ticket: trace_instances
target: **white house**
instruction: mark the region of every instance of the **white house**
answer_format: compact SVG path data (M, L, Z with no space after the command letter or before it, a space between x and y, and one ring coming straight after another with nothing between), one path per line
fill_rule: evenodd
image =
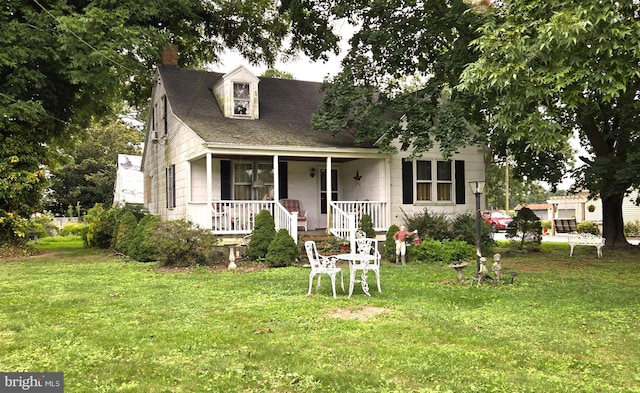
M485 181L484 147L461 148L451 160L443 160L440 152L435 150L416 159L408 159L408 153L382 154L374 144L357 144L347 131L334 135L327 131L312 129L311 117L321 101L320 83L272 78L257 77L241 65L226 74L178 68L173 61L158 66L153 83L152 102L142 162L144 177L144 202L149 211L164 220L185 218L220 235L235 235L251 233L254 214L264 209L271 211L278 228L287 228L296 240L299 223L307 230L323 229L336 235L347 237L364 213L370 214L377 231L386 231L390 224L403 224L406 214L420 213L426 208L434 212L454 215L474 212L476 199L469 189L469 181Z

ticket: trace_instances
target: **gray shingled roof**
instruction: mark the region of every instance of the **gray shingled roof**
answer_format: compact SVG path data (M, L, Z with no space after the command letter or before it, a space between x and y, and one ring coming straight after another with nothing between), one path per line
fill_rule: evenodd
M353 137L344 133L334 137L329 131L312 129L311 117L321 101L320 83L303 81L260 77L259 90L259 108L260 118L256 120L229 118L225 118L213 94L212 87L223 77L222 73L182 69L170 66L159 66L159 70L172 111L178 117L206 142L264 146L297 146L318 148L327 147L371 147L354 144Z

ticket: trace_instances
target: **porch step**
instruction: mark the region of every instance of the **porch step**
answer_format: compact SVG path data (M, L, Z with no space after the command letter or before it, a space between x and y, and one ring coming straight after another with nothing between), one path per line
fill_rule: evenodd
M349 248L349 241L341 239L332 235L327 234L323 231L308 231L306 232L300 232L300 245L303 246L305 241L311 240L315 241L319 253L325 255L335 254L348 252ZM301 255L306 261L306 252L302 246L301 249Z

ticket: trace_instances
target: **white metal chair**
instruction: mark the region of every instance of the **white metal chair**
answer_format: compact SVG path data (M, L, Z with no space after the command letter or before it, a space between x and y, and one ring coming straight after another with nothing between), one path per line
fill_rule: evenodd
M363 288L368 295L368 285L366 282L368 271L373 271L376 276L378 291L381 292L380 277L380 267L381 255L378 249L378 244L377 239L356 237L355 241L356 247L356 253L360 258L354 258L350 263L350 278L349 297L351 296L356 278L355 278L357 271L362 271L361 283Z
M328 274L331 280L333 296L336 299L336 294L335 281L337 273L340 273L341 286L344 293L344 285L342 272L341 268L337 267L336 264L337 258L333 257L322 256L318 253L315 241L309 240L305 242L306 253L310 263L311 269L309 277L309 288L307 296L310 296L312 291L312 285L314 276L318 275L317 290L319 290L322 274Z

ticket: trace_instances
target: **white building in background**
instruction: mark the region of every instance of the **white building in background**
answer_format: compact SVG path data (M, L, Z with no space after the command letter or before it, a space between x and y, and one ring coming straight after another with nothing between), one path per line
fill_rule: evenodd
M142 205L144 202L144 176L140 169L141 165L142 157L133 155L119 154L117 164L117 170L114 191L114 195L113 206L123 206L129 204L138 204Z
M601 225L603 220L603 209L601 199L589 199L589 194L586 190L576 194L564 196L551 196L547 202L554 207L553 218L575 218L577 223L584 221L590 221L595 222ZM625 197L622 206L623 219L625 223L634 223L640 221L640 207L633 203L638 196L638 192L634 192Z

